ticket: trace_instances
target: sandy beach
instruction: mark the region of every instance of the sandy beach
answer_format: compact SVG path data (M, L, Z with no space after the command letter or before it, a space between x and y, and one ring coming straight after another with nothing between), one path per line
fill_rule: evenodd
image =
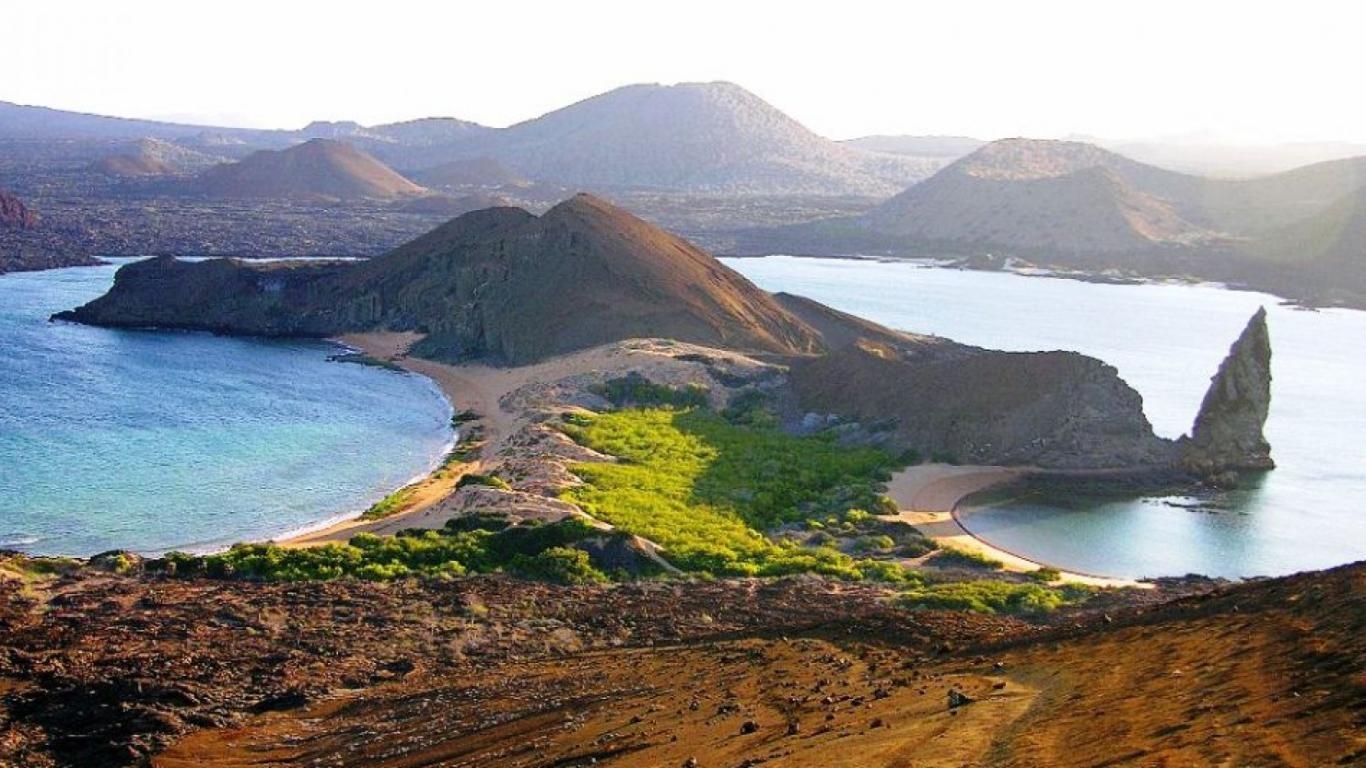
M389 362L433 380L457 411L473 411L479 418L472 425L482 430L482 457L496 456L517 426L515 416L502 407L503 396L533 381L551 381L585 371L619 366L623 361L601 350L590 350L516 368L497 368L482 364L451 365L406 355L409 348L420 336L414 333L377 332L345 335L336 340L373 358ZM1025 468L923 464L894 473L887 492L901 510L895 519L911 524L938 543L984 555L1003 563L1006 571L1028 573L1046 565L1005 550L973 535L962 523L959 505L968 496L1021 478L1032 470ZM379 520L349 519L277 542L285 546L312 546L345 541L358 533L392 534L407 528L441 528L452 515L439 505L455 488L461 476L484 471L483 458L447 467L412 485L413 493L402 511ZM1105 587L1143 586L1140 582L1061 570L1062 581Z
M394 363L407 370L428 377L438 386L457 413L468 410L480 415L477 424L483 431L483 455L493 455L510 430L511 418L499 408L498 401L504 391L491 387L497 381L496 370L483 366L455 366L407 356L407 349L421 336L413 333L378 332L346 335L336 340L373 358ZM453 491L462 476L482 470L482 460L448 466L446 472L435 470L425 478L413 484L413 493L404 510L380 520L349 519L276 542L285 546L312 546L347 540L358 533L391 534L406 528L440 528L447 518L433 509Z
M1001 562L1005 571L1027 573L1047 565L1002 549L976 536L963 526L959 506L962 501L973 494L1020 479L1030 473L1030 469L989 466L958 466L942 464L924 464L905 469L895 474L888 486L888 494L898 505L900 513L893 518L912 525L939 544L983 555ZM1059 569L1061 581L1101 587L1140 587L1149 586L1136 581L1074 572Z
M507 441L519 428L518 417L500 404L504 396L530 383L555 381L591 370L631 370L653 353L643 349L627 354L600 347L553 358L542 362L513 368L501 368L475 363L452 365L406 355L408 348L421 337L415 333L378 332L342 335L335 340L376 359L386 361L433 380L458 412L470 410L479 418L464 428L476 427L482 431L481 459L448 467L442 478L431 476L415 484L415 494L404 510L379 520L353 518L277 542L285 546L308 546L344 541L361 532L388 534L411 528L440 529L452 515L439 505L454 489L462 475L484 472L486 458L497 456Z

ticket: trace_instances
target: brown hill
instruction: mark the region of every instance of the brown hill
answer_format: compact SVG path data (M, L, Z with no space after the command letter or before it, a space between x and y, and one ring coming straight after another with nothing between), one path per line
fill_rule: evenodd
M663 337L720 347L788 354L818 350L819 338L752 284L690 244L595 197L581 194L556 206L539 218L518 209L493 209L464 216L347 275L347 291L376 306L387 327L425 329L429 334L418 350L442 358L488 355L514 362L525 362L628 337Z
M145 138L132 143L119 152L96 160L90 167L92 171L106 175L121 178L174 175L185 174L203 170L222 162L223 158L201 152L172 142L151 138Z
M1037 251L1098 253L1143 251L1171 245L1188 245L1214 239L1217 234L1185 218L1179 201L1190 194L1200 180L1139 164L1092 145L1070 142L1006 140L992 143L884 203L865 217L866 227L879 232L916 241L1029 252Z
M173 175L177 171L171 164L153 157L136 155L114 155L95 161L91 166L91 170L106 175L116 177L132 177Z
M729 636L581 654L565 651L502 662L455 682L445 675L420 673L390 687L277 715L253 717L244 728L201 732L172 747L153 764L163 768L291 765L302 752L313 761L414 768L435 763L531 767L601 764L628 768L654 766L991 766L1002 768L1125 766L1360 766L1366 757L1360 710L1366 691L1362 616L1366 569L1359 565L1229 588L1109 622L1099 616L1080 617L1069 631L1039 632L1006 622L968 622L949 630L955 614L921 613L898 618L890 608L832 622L820 605L791 607L812 619L805 629L754 623ZM687 616L678 605L697 606L684 592L653 607L648 615ZM767 589L741 606L750 612L775 599ZM953 690L965 695L964 704L949 706ZM628 613L648 631L652 619Z
M221 260L192 265L165 258L136 264L121 270L111 293L63 317L97 324L196 328L269 335L326 335L355 330L414 330L428 335L417 351L443 360L485 356L518 364L627 337L662 337L720 347L783 354L805 354L822 348L818 335L747 280L688 243L592 196L578 195L538 217L516 208L495 208L468 213L379 258L352 265L249 265Z
M423 188L400 175L374 158L346 143L328 139L314 139L284 150L264 150L256 152L237 163L219 165L204 172L187 185L191 192L217 197L259 197L336 199L345 200L366 198L391 199L424 194Z

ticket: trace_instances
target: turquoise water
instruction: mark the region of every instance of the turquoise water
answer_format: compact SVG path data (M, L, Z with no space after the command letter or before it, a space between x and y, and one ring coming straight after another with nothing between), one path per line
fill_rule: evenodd
M896 328L940 335L975 345L1019 351L1059 349L1080 351L1111 363L1144 398L1146 412L1158 433L1172 438L1188 431L1213 372L1256 307L1267 306L1273 349L1273 400L1266 430L1278 468L1262 477L1259 486L1209 499L1155 498L1116 501L1073 497L1025 499L972 511L966 519L974 533L1014 552L1057 565L1093 573L1128 577L1203 574L1231 577L1275 575L1366 559L1366 312L1335 310L1308 312L1280 306L1275 296L1194 285L1102 285L1067 280L934 268L921 264L776 257L725 260L765 289L797 292Z
M46 321L50 313L79 305L105 292L113 280L113 266L0 275L0 547L46 554L88 555L116 547L152 553L173 548L207 550L241 540L277 536L355 513L432 466L451 439L448 403L428 379L375 368L327 360L338 348L321 342L283 342L215 337L208 334L109 330Z

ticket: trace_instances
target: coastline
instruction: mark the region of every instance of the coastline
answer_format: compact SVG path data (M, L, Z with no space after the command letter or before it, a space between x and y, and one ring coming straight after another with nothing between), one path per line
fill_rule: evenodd
M315 530L278 539L274 543L289 547L312 546L345 541L359 533L392 534L404 529L439 529L458 512L441 506L465 474L484 474L492 457L496 457L523 424L514 413L501 407L504 396L534 382L553 381L589 371L612 370L631 360L607 348L589 349L514 368L500 368L481 363L448 364L406 355L408 348L422 336L411 332L374 332L343 335L333 339L366 355L431 379L451 403L455 413L470 411L477 417L461 429L478 430L478 457L466 462L445 463L419 482L405 487L417 488L415 498L409 500L399 512L377 520L363 520L358 514Z
M896 472L888 485L888 495L898 504L899 514L888 517L911 525L939 544L982 555L1001 562L1005 572L1028 573L1050 565L1003 549L979 537L963 525L960 506L969 496L1018 480L1036 471L1028 468L968 465L922 464ZM1061 582L1100 587L1127 587L1152 588L1150 584L1129 579L1101 576L1058 568Z
M272 542L281 546L302 547L342 542L359 533L391 534L406 528L440 528L448 518L437 514L435 508L454 491L461 478L482 469L482 459L465 462L440 461L427 473L396 489L394 493L411 493L399 512L377 519L363 519L363 512L309 526ZM490 398L481 383L462 373L459 367L406 356L407 349L421 336L414 333L377 332L344 335L331 340L362 354L427 378L438 388L451 405L454 413L473 411L479 417L461 429L481 428L484 445L481 451L493 445L505 432L496 398ZM454 450L464 441L457 439L450 447Z
M305 547L344 542L359 533L390 534L413 528L439 529L453 516L440 506L465 475L485 471L485 458L496 455L516 426L514 417L500 406L502 397L525 383L565 375L600 363L593 352L579 353L520 368L496 368L477 363L454 365L408 356L406 351L421 336L415 333L375 332L343 335L332 340L370 357L431 379L451 404L454 412L473 411L478 417L465 427L480 429L479 457L467 462L441 463L425 476L394 491L414 490L399 512L380 519L366 520L359 514L319 524L273 541L285 547ZM1016 481L1039 470L1025 467L925 464L907 468L894 474L886 490L901 511L891 518L911 525L940 544L975 553L1000 561L1005 572L1027 573L1052 565L1011 552L975 535L964 523L961 504L972 495ZM1061 582L1100 587L1152 587L1149 583L1058 568Z

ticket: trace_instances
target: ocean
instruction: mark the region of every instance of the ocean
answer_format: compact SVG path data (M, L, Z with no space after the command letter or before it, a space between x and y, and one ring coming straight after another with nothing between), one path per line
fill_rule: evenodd
M104 293L112 283L115 265L0 275L0 548L44 554L82 556L119 548L150 554L175 549L205 552L239 541L277 537L355 515L392 490L435 466L452 439L449 403L426 378L358 364L328 361L341 348L321 341L283 341L219 337L204 333L114 330L47 321L51 313L77 306Z

